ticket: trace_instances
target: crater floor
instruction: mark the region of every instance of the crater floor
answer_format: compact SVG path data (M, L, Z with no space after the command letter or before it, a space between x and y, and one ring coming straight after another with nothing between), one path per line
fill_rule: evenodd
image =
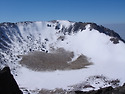
M21 59L20 64L29 68L33 70L40 71L47 71L62 70L66 70L79 69L84 68L88 65L92 64L93 63L89 62L87 57L83 55L81 55L74 60L71 60L74 58L74 54L73 52L65 51L64 49L60 48L56 50L51 52L52 53L41 52L37 51L30 53L26 55L22 55L22 61Z

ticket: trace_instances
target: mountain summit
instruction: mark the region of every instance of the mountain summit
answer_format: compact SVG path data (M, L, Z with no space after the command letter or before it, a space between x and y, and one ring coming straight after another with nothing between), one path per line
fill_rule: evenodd
M24 87L29 90L41 89L45 88L46 89L51 89L58 88L69 89L69 87L76 90L88 90L97 89L101 87L122 85L125 81L125 75L123 72L125 68L125 58L124 60L125 52L125 41L114 31L104 27L100 26L95 23L90 23L76 22L61 20L47 21L49 22L38 21L34 22L30 21L14 23L6 22L0 24L0 66L1 70L4 66L9 66L16 80L20 87ZM64 66L63 60L67 60L65 62L67 67L64 69L71 67L73 68L77 66L77 69L70 70L59 70L55 68L56 63L60 69ZM37 69L38 67L43 69L48 68L48 65L45 65L46 60L47 62L46 64L52 63L50 67L54 69L53 71L49 71L45 72L40 70L39 72ZM28 60L29 66L36 66L36 64L41 63L33 70L28 66L26 64L22 64L21 60ZM89 65L87 68L82 66L79 62L83 62L85 64ZM112 81L117 81L118 78L122 83L113 84ZM82 87L82 88L77 88L79 87L74 86L75 84ZM38 54L33 55L34 52ZM86 62L92 63L90 64L84 62ZM84 89L85 86L89 86ZM82 83L78 85L81 81ZM39 62L37 62L39 58Z

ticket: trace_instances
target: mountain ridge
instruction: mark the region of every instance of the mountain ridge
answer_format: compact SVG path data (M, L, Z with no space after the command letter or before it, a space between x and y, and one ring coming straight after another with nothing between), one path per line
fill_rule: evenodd
M118 43L118 40L120 40L124 42L125 44L125 41L121 38L119 34L115 32L114 31L104 27L105 26L99 25L95 24L97 23L92 23L88 22L90 23L76 22L68 21L66 22L74 23L74 24L69 26L69 28L65 28L64 25L61 30L59 31L64 32L64 35L67 31L70 35L71 31L76 32L80 30L82 30L80 31L87 29L84 27L88 24L90 24L90 32L92 28L93 29L97 30L101 33L103 33L112 37L114 37L110 40L113 41L115 42L113 43ZM18 24L27 25L32 23L41 22L43 21L32 21L34 22L30 21L26 21L24 22L19 22L15 23L7 22L0 23L0 33L2 33L0 34L5 33L1 31L5 31L9 33L10 36L9 30L5 30L8 28L12 29L16 29L15 31L17 31L12 33L14 33L18 32L19 36L22 37L19 29L18 28ZM56 23L55 29L57 30L61 29L59 28L60 22L59 24L60 20L55 20L51 21L47 21L51 23L52 22ZM4 40L10 43L11 42L6 36L5 38L6 34L4 34L2 35L0 35L0 37L5 37L2 39L6 39ZM47 26L50 27L49 23L48 22ZM3 44L6 45L7 45L6 42L5 44L3 40ZM15 30L11 30L13 31Z
M92 78L93 76L98 75L104 75L104 79L108 79L109 77L109 80L116 79L120 79L121 83L125 82L125 77L123 71L124 71L124 67L125 45L124 41L118 34L111 30L102 26L97 25L96 23L92 23L74 22L62 20L57 20L55 21L38 21L32 22L30 21L14 23L1 23L0 26L0 69L1 69L6 66L10 67L12 73L19 84L20 87L26 87L30 90L45 88L50 89L57 88L70 88L67 86L72 86L72 85L80 82L83 81L83 82L79 84L83 86L86 85L90 85L96 89L100 87L111 86L111 84L110 83L106 83L101 79L96 79ZM24 66L19 63L22 58L19 56L23 55L27 55L31 52L39 51L41 52L45 52L46 56L49 55L51 56L54 50L61 49L59 48L63 48L66 52L67 51L75 54L70 59L71 61L65 63L71 63L69 62L74 61L83 55L87 57L87 60L93 63L92 65L85 69L84 68L76 70L66 71L67 70L64 71L56 70L52 72L38 72L36 69L35 71L30 69L26 66ZM90 80L84 80L89 77L90 77ZM32 81L28 82L30 77ZM35 65L34 61L33 63L33 67ZM43 82L52 82L50 83L45 83ZM33 60L32 59L31 57L29 61ZM31 61L27 63L31 64ZM56 79L55 81L55 77L57 77ZM41 80L40 78L42 78L42 82ZM89 90L91 89L86 88ZM60 58L55 58L58 59ZM120 70L115 70L118 69ZM38 83L40 84L35 84Z

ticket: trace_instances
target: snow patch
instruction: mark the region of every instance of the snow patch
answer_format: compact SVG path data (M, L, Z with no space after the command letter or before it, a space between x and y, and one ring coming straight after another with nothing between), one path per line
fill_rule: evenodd
M57 20L57 22L60 22L58 23L67 28L68 28L75 23L73 22L72 22L65 20Z

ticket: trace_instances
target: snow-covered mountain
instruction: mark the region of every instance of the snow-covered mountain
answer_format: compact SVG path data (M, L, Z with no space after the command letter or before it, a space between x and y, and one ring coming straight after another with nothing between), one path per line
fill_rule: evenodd
M66 89L69 86L77 84L82 82L84 85L89 84L95 88L93 89L97 89L100 87L108 86L113 84L106 83L103 78L110 79L118 79L122 82L119 84L123 84L125 81L125 75L124 71L125 67L125 42L118 34L111 30L102 26L100 26L94 23L89 23L75 22L60 20L53 20L55 21L41 22L43 21L31 22L26 22L10 23L8 22L4 23L0 23L0 68L2 68L7 65L11 68L11 70L15 77L20 87L23 87L29 90L35 90L45 88L47 89L62 88ZM59 49L57 48L62 48L66 50L74 53L74 58L73 56L72 61L76 60L80 55L85 55L93 64L89 66L87 67L89 68L84 68L76 70L64 70L66 71L58 70L54 71L50 72L50 71L46 72L36 71L30 69L23 66L19 63L21 59L18 55L26 55L30 52L39 51L48 53L52 53L51 49ZM95 79L98 75L100 79ZM89 78L92 77L91 79L87 80L87 78Z

